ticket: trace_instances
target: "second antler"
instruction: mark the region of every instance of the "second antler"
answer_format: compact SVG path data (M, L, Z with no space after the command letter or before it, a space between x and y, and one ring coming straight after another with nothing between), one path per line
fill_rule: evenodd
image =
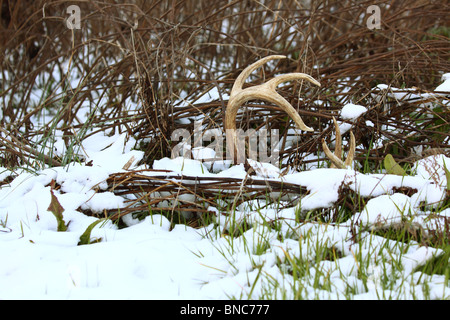
M334 154L332 153L326 144L324 139L322 139L322 146L326 156L330 159L332 163L331 168L345 169L352 166L353 158L354 160L355 147L356 143L355 142L355 138L351 130L350 133L350 141L349 152L347 157L345 161L346 162L342 161L342 152L341 145L342 141L339 126L335 118L333 116L333 120L335 128L336 134L335 149Z
M262 84L242 89L243 85L245 81L254 70L271 60L287 58L282 55L272 55L259 60L246 68L242 72L237 78L232 88L228 104L225 113L225 129L227 141L227 146L234 156L235 162L239 153L237 140L236 127L236 118L239 107L249 100L258 99L272 103L278 106L290 116L301 130L308 131L313 131L313 129L305 125L299 114L286 99L276 92L276 87L280 84L289 81L301 79L305 79L320 87L320 83L310 76L303 73L291 73L278 76Z

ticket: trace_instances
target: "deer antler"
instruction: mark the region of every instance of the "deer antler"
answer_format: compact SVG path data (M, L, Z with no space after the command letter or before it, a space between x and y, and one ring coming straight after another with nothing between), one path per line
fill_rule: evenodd
M323 149L326 155L332 162L331 168L336 168L345 169L352 165L353 160L355 151L355 138L352 132L350 130L350 142L349 153L344 163L342 160L341 141L342 141L339 127L335 118L333 116L333 121L335 126L336 136L335 146L335 150L334 154L331 152L326 144L324 139L322 139L322 143Z
M259 60L243 70L236 80L232 88L225 114L225 128L227 140L227 146L234 154L234 160L236 161L238 152L238 148L236 130L236 118L238 109L246 102L253 99L260 99L277 105L283 109L295 122L300 129L306 131L313 131L313 129L305 125L299 114L291 105L288 101L275 91L276 87L283 82L300 79L305 79L320 87L320 83L310 76L303 73L291 73L278 76L263 84L241 89L245 81L254 70L271 60L287 58L282 55L272 55Z

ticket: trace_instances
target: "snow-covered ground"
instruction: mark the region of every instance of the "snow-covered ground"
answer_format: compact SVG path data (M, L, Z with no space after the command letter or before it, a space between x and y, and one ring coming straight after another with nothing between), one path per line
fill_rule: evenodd
M388 298L450 298L450 289L443 275L428 276L413 270L434 256L442 254L442 250L413 243L406 246L370 233L370 229L379 223L394 224L406 218L430 230L440 228L439 218L450 218L450 209L443 210L433 219L427 219L432 211L422 211L423 202L432 204L444 197L446 183L443 164L450 168L450 159L442 155L424 159L416 164L416 175L407 177L379 174L366 175L350 169L318 169L289 174L277 179L305 186L311 192L300 201L302 211L329 206L338 199L338 188L343 184L360 195L373 197L362 212L343 224L296 223L295 218L299 208L292 207L279 210L272 207L258 209L251 203L238 207L233 215L234 223L245 220L254 226L236 239L221 235L221 228L229 227L230 221L217 221L218 226L212 225L197 230L181 224L170 230L170 222L163 216L155 214L141 221L125 218L128 227L119 229L111 220L100 223L92 230L91 239L101 240L87 245L78 245L80 237L89 225L98 219L79 212L78 208L99 211L123 206L123 198L106 191L106 179L110 173L125 171L121 168L133 155L138 162L143 153L131 149L123 134L107 138L100 133L92 137L97 142L86 141L85 151L88 155L86 163L92 160L92 167L84 163L42 170L38 175L1 169L1 179L13 174L15 179L0 188L0 299L198 299L257 298L270 291L273 299L294 298L295 287L302 285L302 298L336 299L341 298L367 299ZM155 167L194 175L215 175L206 170L198 160L166 159L155 162ZM54 193L64 209L63 216L69 230L58 233L56 217L48 210L51 200L51 185L52 179L62 187ZM294 279L289 271L293 256L311 262L303 277ZM320 246L338 249L341 255L333 261L325 260L314 262ZM243 165L220 171L220 176L246 177ZM394 187L410 187L419 191L411 196L392 192ZM352 231L354 227L368 229L360 234L365 237L357 242L352 239ZM369 279L363 280L360 276L360 261L367 261L365 269ZM268 227L266 221L280 221L278 230ZM402 272L393 270L393 264L400 264ZM393 277L390 287L386 283L386 276ZM430 176L430 167L434 168L434 176Z
M353 169L312 169L279 176L279 170L271 165L251 162L259 179L278 179L304 187L309 191L295 206L279 209L276 204L267 206L262 202L250 201L239 206L226 217L212 206L207 209L218 212L216 222L198 230L179 223L172 229L169 220L160 214L154 214L140 221L129 216L123 217L127 228L120 228L110 220L105 220L95 226L90 236L93 243L79 246L80 237L97 218L84 215L81 210L100 211L124 207L124 198L107 191L106 180L110 174L126 171L122 168L134 157L130 170L147 168L135 166L143 156L142 151L132 150L136 142L125 134L109 136L102 132L83 140L83 162L40 170L36 173L20 170L11 171L0 167L0 262L0 299L226 299L231 298L302 299L399 299L450 298L450 287L444 275L427 276L415 268L444 252L412 241L406 244L375 235L372 231L382 226L395 226L406 220L412 225L421 227L425 233L442 231L450 214L450 209L441 210L437 215L431 210L445 197L447 184L444 167L450 168L450 159L440 154L416 161L412 177L383 174L363 174ZM371 198L363 210L344 223L297 222L299 214L306 217L311 210L331 207L338 199L341 185L362 197ZM246 173L242 164L212 172L200 160L179 158L171 159L165 158L155 161L152 169L169 170L178 175L245 178ZM342 134L351 128L350 120L366 112L366 107L350 104L343 108L341 118L348 121L340 124ZM49 209L53 192L64 209L62 218L68 227L66 231L57 231L57 219ZM236 237L225 235L222 231L244 221L253 227ZM64 155L64 143L55 130L54 153ZM339 253L332 259L319 259L324 248ZM402 187L417 189L411 196L394 192ZM448 73L445 81L438 91L448 91ZM214 152L204 149L193 154L199 154ZM57 184L61 188L52 191L52 184Z

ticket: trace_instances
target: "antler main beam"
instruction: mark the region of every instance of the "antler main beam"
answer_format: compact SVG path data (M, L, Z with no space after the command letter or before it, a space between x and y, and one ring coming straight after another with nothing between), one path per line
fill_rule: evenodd
M264 64L271 60L278 59L283 59L287 56L279 55L272 55L259 60L243 70L236 80L232 88L225 114L225 128L227 140L227 148L233 151L235 162L239 151L238 147L236 131L236 118L238 110L243 104L250 100L260 99L274 104L278 106L288 114L294 121L297 125L299 129L306 131L313 131L313 129L305 125L299 114L286 99L276 92L276 87L280 84L288 81L304 79L320 87L320 83L310 76L303 73L291 73L278 76L262 84L242 89L245 80L249 77L252 72Z

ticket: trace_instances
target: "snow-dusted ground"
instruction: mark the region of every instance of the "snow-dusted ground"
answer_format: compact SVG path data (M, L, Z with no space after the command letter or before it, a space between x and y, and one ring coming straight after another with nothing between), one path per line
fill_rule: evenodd
M365 175L353 170L319 169L285 175L282 179L307 187L311 192L300 201L303 211L328 206L337 200L339 188L343 183L362 196L374 196L360 214L340 225L313 223L295 224L296 207L279 210L271 208L257 210L238 206L234 218L236 222L245 219L255 226L242 236L231 240L211 225L198 230L181 224L169 231L170 223L165 217L155 214L140 222L129 217L125 220L129 227L120 229L110 221L98 224L91 233L91 239L102 238L100 242L78 246L80 236L96 218L87 216L76 210L80 208L97 210L122 207L124 199L109 192L94 192L106 188L105 180L110 173L123 171L122 167L133 155L137 162L143 154L132 150L124 135L117 135L112 139L99 134L90 139L98 139L97 143L86 143L87 162L93 160L92 167L79 164L42 170L38 175L1 170L1 179L12 173L18 177L0 189L0 299L78 299L225 299L232 296L245 298L258 296L266 290L272 290L271 281L278 281L277 290L273 291L273 298L293 298L293 277L281 267L288 257L300 257L313 261L318 242L338 249L343 256L334 261L321 261L310 269L311 275L298 280L304 287L303 297L327 299L344 298L349 286L353 288L352 298L424 298L422 283L427 282L430 298L450 297L450 288L444 284L445 277L437 275L429 277L413 270L443 250L411 244L404 250L394 241L366 233L366 238L354 243L350 233L352 225L368 229L380 222L395 224L405 217L429 229L436 229L437 219L425 219L430 212L419 210L420 203L434 203L444 196L446 183L443 162L450 168L450 159L442 155L424 159L416 164L417 175L406 177L379 174ZM196 175L211 174L197 160L169 159L156 160L155 167ZM62 187L54 192L64 209L63 215L69 229L58 233L56 217L48 210L51 199L50 184L53 179ZM389 291L384 288L381 279L389 267L382 258L402 264L403 273ZM327 277L318 281L331 281L331 288L321 290L313 287L313 274L319 270L326 270ZM365 285L358 276L359 264L355 256L366 256L369 277ZM220 176L246 177L242 164L220 172ZM391 191L393 187L413 187L419 191L411 197ZM279 231L274 231L261 222L283 218ZM441 217L450 217L450 208L439 213ZM428 165L435 168L435 176L431 177ZM228 224L224 221L217 221L223 227ZM262 179L265 171L258 171ZM278 234L285 235L281 241ZM100 149L112 142L108 148ZM258 251L263 243L265 248Z
M370 299L397 298L401 299L450 298L450 289L444 275L428 276L414 269L444 252L440 249L422 246L412 241L406 245L374 235L370 231L382 225L391 226L405 220L428 231L441 231L450 215L450 208L433 215L431 209L445 196L447 183L443 163L450 169L450 159L442 155L425 158L415 164L415 175L406 177L382 174L364 174L352 169L313 169L302 172L292 172L280 178L277 167L250 161L260 179L279 179L305 187L310 191L296 206L281 209L271 206L260 208L256 202L248 202L236 208L228 221L221 215L214 224L198 229L183 225L171 229L166 217L156 214L139 221L128 216L123 219L128 227L120 229L109 220L96 225L90 237L101 241L86 245L78 245L80 237L97 218L86 216L79 209L99 211L124 207L124 199L107 191L106 180L110 174L123 171L123 166L134 156L134 163L130 169L144 169L135 165L144 155L133 148L135 142L124 134L111 136L98 133L83 141L84 162L41 170L37 174L0 168L0 182L9 177L15 178L0 187L0 299L205 299L250 298L291 299L300 296L305 299ZM342 185L363 197L372 197L362 212L339 225L314 222L296 223L298 213L307 215L309 210L331 207L337 199ZM198 159L166 158L155 161L153 169L172 170L175 174L195 176L246 177L242 164L211 173ZM68 225L68 231L57 232L57 218L48 210L51 200L51 186L53 180L62 188L53 192L64 209L63 218ZM222 229L245 220L254 227L238 237L222 236ZM350 104L343 108L341 118L347 120L358 117L366 111L365 107ZM323 247L337 249L341 254L334 260L317 260L318 250ZM303 274L294 276L292 270L296 260L305 262ZM394 192L394 188L416 188L416 193L410 196ZM63 140L56 136L56 152L63 152ZM342 133L350 129L351 123L340 123ZM267 221L278 223L276 230L267 226ZM362 239L354 240L355 227ZM442 84L438 91L448 91L448 86Z

